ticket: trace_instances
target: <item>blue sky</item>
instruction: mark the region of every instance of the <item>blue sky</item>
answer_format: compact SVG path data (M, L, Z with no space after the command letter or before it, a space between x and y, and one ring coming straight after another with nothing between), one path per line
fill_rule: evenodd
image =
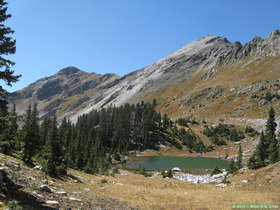
M280 0L274 0L158 0L43 0L6 0L9 4L9 12L14 16L6 23L16 31L14 35L17 41L17 53L9 58L16 62L14 69L18 74L22 74L20 81L14 84L12 88L6 87L10 92L24 87L42 77L52 75L62 68L68 66L75 66L88 72L105 73L111 72L122 75L151 64L161 58L166 56L194 40L206 35L214 35L225 36L231 41L240 41L244 43L256 36L266 37L269 33L280 27Z

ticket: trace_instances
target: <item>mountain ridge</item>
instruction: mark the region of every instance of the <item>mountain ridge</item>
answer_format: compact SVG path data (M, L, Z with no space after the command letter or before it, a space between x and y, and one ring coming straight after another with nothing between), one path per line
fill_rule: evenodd
M199 73L202 74L201 80L207 80L216 76L216 69L220 66L225 66L240 62L248 58L255 63L254 59L266 59L266 57L275 56L280 53L280 30L275 30L265 40L257 36L247 43L243 45L239 42L230 42L226 38L218 36L205 36L188 44L170 55L163 58L150 65L138 70L129 73L121 77L114 74L108 74L102 75L94 73L90 73L82 71L75 67L68 67L64 68L54 75L39 80L20 91L11 94L10 101L18 105L20 113L26 108L29 103L40 102L41 105L38 110L45 110L41 117L43 117L55 114L59 114L59 118L66 117L75 121L79 115L90 112L93 109L98 109L112 105L118 106L128 102L133 103L139 102L148 96L169 86L192 79L193 76ZM50 87L54 87L53 94L44 96L44 93L50 93ZM48 110L47 105L53 107L53 104L58 104L52 110ZM68 104L76 104L71 108L64 108ZM49 85L44 84L49 82ZM42 90L47 88L47 91ZM57 102L59 97L60 102Z

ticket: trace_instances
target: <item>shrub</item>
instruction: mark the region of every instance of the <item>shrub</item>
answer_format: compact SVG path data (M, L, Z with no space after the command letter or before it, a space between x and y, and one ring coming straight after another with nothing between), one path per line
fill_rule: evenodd
M13 201L9 201L8 204L8 206L7 206L9 210L22 210L23 208L19 205L18 201L14 200Z
M242 131L239 131L233 128L233 129L230 130L230 133L229 140L234 141L239 141L244 138L245 138L245 137Z
M164 171L160 173L162 174L163 178L167 178L167 177L169 178L173 178L173 173L171 169L170 169L166 172Z
M180 118L176 120L176 124L177 123L181 126L187 127L189 122L190 122L189 119L185 118Z
M230 182L231 181L227 180L227 175L225 176L224 177L222 181L223 184L229 184Z
M215 167L211 173L211 177L212 176L216 174L222 173L222 171L217 167Z
M146 177L151 177L151 174L146 172L147 171L143 168L142 168L135 173L137 173L142 175Z
M259 135L259 133L253 128L249 126L246 126L245 131L246 134L252 137Z
M215 148L211 145L209 145L206 150L206 152L210 152L214 150Z
M231 160L230 165L229 163L228 169L227 169L229 173L233 173L237 171L238 169L236 166L236 164L234 160Z
M102 178L100 182L101 184L105 184L108 183L107 179L103 178Z

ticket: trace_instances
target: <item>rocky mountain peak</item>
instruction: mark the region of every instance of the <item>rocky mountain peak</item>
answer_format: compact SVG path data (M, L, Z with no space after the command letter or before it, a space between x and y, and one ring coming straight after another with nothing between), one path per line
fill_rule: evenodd
M280 29L276 29L278 30L273 31L269 36L270 39L279 39L280 37Z
M60 70L59 70L57 74L59 75L63 75L68 76L79 72L83 72L83 71L73 66L69 66L64 68Z

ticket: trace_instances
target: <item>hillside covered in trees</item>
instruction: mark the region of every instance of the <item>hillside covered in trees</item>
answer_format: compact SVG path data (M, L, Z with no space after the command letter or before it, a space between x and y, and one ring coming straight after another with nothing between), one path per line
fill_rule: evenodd
M30 105L23 117L23 125L18 130L17 121L18 117L14 108L12 112L7 114L7 118L12 119L3 128L2 136L1 147L2 152L8 154L16 150L27 164L32 164L34 160L40 163L43 167L44 171L54 176L66 173L67 167L83 170L90 173L103 173L113 166L112 162L121 162L124 156L137 151L142 151L148 149L158 150L162 145L175 147L181 149L185 146L190 151L203 153L213 149L212 146L207 147L191 129L186 127L178 129L177 125L168 118L167 115L161 116L161 114L155 111L156 101L152 104L143 102L135 105L126 104L119 107L109 107L80 116L75 124L65 119L58 125L57 121L55 117L47 118L39 125L38 113L36 103L32 108Z

